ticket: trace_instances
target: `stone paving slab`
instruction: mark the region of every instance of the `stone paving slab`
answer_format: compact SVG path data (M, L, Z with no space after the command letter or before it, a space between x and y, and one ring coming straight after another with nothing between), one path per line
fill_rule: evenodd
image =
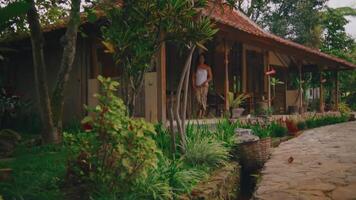
M349 122L340 124L323 127L306 131L300 136L283 143L278 147L274 149L270 160L268 160L262 172L262 181L257 185L257 189L254 195L254 199L265 200L348 200L356 200L356 122Z

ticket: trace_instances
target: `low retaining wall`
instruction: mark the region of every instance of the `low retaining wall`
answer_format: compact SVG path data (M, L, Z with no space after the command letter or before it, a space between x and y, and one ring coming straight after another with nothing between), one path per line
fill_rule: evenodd
M179 200L233 200L237 198L240 186L240 165L236 162L231 162L224 167L216 170L212 174L209 179L199 184L192 190L191 194L181 196Z

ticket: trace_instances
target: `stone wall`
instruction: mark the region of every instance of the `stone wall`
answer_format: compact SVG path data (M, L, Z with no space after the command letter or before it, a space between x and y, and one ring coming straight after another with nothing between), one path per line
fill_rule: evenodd
M192 190L191 194L181 196L180 200L232 200L237 198L239 190L240 178L240 168L239 164L235 162L231 162L225 166L213 172L209 179L199 184Z

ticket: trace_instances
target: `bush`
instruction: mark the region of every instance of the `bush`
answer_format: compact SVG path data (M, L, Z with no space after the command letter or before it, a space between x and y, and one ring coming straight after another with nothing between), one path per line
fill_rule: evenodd
M252 129L253 134L259 137L260 139L270 137L271 135L271 130L266 127L261 126L263 125L257 124L255 124L250 126L250 129Z
M142 120L133 120L127 115L127 111L122 100L115 96L116 90L118 83L99 76L98 80L101 84L102 89L102 93L95 95L99 102L98 106L93 109L87 108L93 114L83 119L82 123L86 125L86 133L74 135L66 134L66 142L71 152L68 162L68 183L73 185L82 184L90 188L88 191L103 193L113 194L119 198L125 198L127 194L132 193L135 185L141 178L147 177L148 172L157 167L158 158L156 157L161 153L157 148L155 142L152 138L155 134L153 125L147 123Z
M135 184L134 193L130 193L126 199L156 199L160 200L173 199L177 199L181 194L190 193L193 187L199 182L204 179L207 175L205 171L197 168L191 167L187 167L184 163L182 159L178 160L170 160L162 156L159 163L158 168L151 171L147 177L143 179L139 179L137 183Z
M224 119L217 124L216 131L214 135L216 139L224 143L226 147L230 147L234 146L236 142L235 131L238 128L239 124L238 122L231 122L227 119Z
M155 139L156 144L160 150L164 153L165 156L169 157L172 155L171 140L171 136L168 130L164 128L162 124L157 124L156 123L155 128L156 135L153 136L154 141Z
M223 143L217 140L211 136L206 136L198 135L194 138L187 138L187 145L186 152L184 156L185 161L190 164L194 166L200 165L204 165L210 167L217 167L225 163L228 159L229 151L228 153L228 148L224 147Z
M348 116L342 115L340 116L331 116L315 117L308 119L305 121L307 128L316 128L322 126L334 124L338 123L347 122L348 120Z
M297 128L300 130L305 130L307 127L307 125L305 121L299 121L297 124Z
M352 111L348 104L344 103L345 102L340 102L338 106L338 109L342 115L349 115Z
M290 133L294 134L298 132L299 130L296 123L293 119L287 119L286 121L286 125L289 133Z
M272 122L268 127L268 128L270 131L272 137L283 137L287 135L288 131L288 129L279 124L275 122Z

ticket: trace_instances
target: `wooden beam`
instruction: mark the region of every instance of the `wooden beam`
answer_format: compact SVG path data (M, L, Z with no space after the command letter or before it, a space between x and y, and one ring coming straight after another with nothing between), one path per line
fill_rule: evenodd
M158 57L157 78L157 84L158 88L157 95L158 95L157 102L158 118L158 121L164 124L165 124L166 120L166 47L165 43L163 43L160 48L159 54ZM149 94L146 94L146 97L149 97Z
M288 67L289 66L287 62L286 62L284 58L282 58L280 54L276 52L274 52L274 53L281 62L284 66L285 64L285 67Z
M227 37L232 38L237 41L240 41L245 43L263 48L267 50L276 51L280 53L288 55L292 55L297 58L301 60L306 60L314 62L336 69L340 68L340 63L333 60L328 59L312 53L303 51L303 50L287 45L281 43L274 40L270 38L260 37L253 35L237 29L230 26L218 23L217 26L220 31L218 32L223 32Z

